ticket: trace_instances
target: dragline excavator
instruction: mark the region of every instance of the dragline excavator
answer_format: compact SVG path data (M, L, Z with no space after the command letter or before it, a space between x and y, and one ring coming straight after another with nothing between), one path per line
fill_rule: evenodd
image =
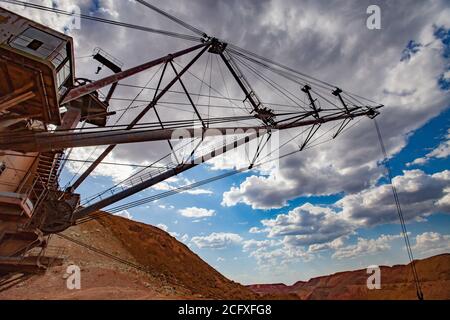
M125 69L101 50L96 50L97 60L111 69L112 74L95 81L75 78L75 62L72 38L0 7L0 273L21 272L39 272L45 270L56 257L46 254L48 236L64 231L81 219L163 181L201 164L210 159L277 130L294 130L301 127L308 128L304 141L300 148L304 150L320 126L335 121L339 127L335 137L354 119L366 116L372 118L377 116L382 105L359 104L346 98L340 88L331 88L328 93L340 99L340 105L333 110L322 108L314 91L314 81L297 88L306 94L308 110L281 114L260 99L240 67L239 62L242 57L235 47L215 38L203 35L198 44L147 62L132 68ZM176 133L180 128L191 134L200 131L203 137L214 123L214 134L230 134L234 129L249 133L199 154L195 153L177 164L142 179L94 202L81 204L77 189L118 144L177 140ZM224 117L219 120L205 117L200 111L183 80L191 68L204 55L211 55L219 61L240 90L242 102L249 107L247 117L255 122L251 125L242 124L237 117ZM131 121L128 125L108 131L108 118L115 113L109 110L109 103L119 82L157 66L163 70L155 95ZM144 126L139 122L152 110L156 113L156 107L175 84L180 85L189 103L185 108L189 107L197 118L195 127L192 121L175 121L164 123L159 118L152 125ZM58 178L67 149L87 146L106 146L105 150L74 183L66 187L60 186ZM79 130L79 123L89 123L92 130ZM181 67L174 60L181 57L189 61ZM169 69L173 76L166 82L161 81ZM99 90L106 87L110 90L104 98L99 94Z

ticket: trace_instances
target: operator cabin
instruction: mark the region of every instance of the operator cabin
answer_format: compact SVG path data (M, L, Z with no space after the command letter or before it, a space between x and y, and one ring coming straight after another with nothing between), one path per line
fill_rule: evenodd
M95 125L102 126L106 125L106 105L100 101L96 93L82 97L61 108L60 103L68 91L77 85L74 75L74 58L72 38L0 7L0 135L9 136L13 139L14 134L39 131L43 132L61 129L70 129L76 127L80 120L84 120ZM0 256L2 256L2 245L5 241L5 230L10 230L12 221L17 226L31 218L35 207L42 197L44 190L58 190L58 173L63 151L59 150L43 153L32 153L24 154L7 150L0 150Z

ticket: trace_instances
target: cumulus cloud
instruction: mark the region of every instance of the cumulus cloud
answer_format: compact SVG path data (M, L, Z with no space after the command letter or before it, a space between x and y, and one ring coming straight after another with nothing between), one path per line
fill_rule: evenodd
M134 173L136 170L133 166L118 166L110 164L104 164L107 163L111 163L120 162L120 158L116 158L114 154L109 154L105 159L103 164L101 164L92 172L91 176L96 177L110 177L114 183L120 183ZM73 149L69 156L73 159L78 159L82 161L67 161L66 168L72 173L78 173L82 172L88 168L91 164L93 160L97 159L102 152L102 148L89 147L85 148L77 148Z
M401 204L405 220L410 221L416 219L421 219L425 218L433 213L449 213L450 209L448 198L450 183L450 171L447 170L429 175L420 170L410 170L402 172L404 174L394 178L393 182L396 187ZM348 195L335 204L342 209L342 213L346 220L350 221L359 226L369 227L380 224L391 223L398 221L395 205L393 201L391 188L388 184L370 188L359 193Z
M242 242L242 247L244 252L252 251L260 248L264 248L276 246L276 245L280 244L280 241L272 240L261 240L249 239L251 240L246 240Z
M171 210L175 208L173 205L169 205L161 204L162 205L158 205L158 208L165 210Z
M274 219L261 220L261 222L269 231L268 236L273 237L286 236L286 242L293 245L300 246L333 241L335 239L348 234L352 232L354 227L338 213L329 208L316 206L307 203L292 210L286 214L280 214Z
M285 214L278 214L274 219L265 219L260 222L265 228L252 227L251 232L256 233L267 233L269 237L286 237L286 242L292 245L303 246L328 243L340 238L351 235L358 228L398 222L398 217L390 185L379 185L358 193L347 195L333 205L328 207L318 206L307 203L292 210ZM433 213L450 213L450 171L447 170L430 175L420 170L408 170L393 179L402 207L403 214L406 221L422 220Z
M308 248L308 252L313 253L319 252L327 250L335 250L340 248L344 246L344 242L345 238L349 238L346 236L344 236L327 243L311 244Z
M342 237L326 243L312 244L308 246L300 246L290 241L290 237L286 237L281 241L271 241L267 240L261 241L252 240L244 241L244 252L250 252L249 256L255 258L258 265L265 268L282 264L284 265L298 261L308 262L315 258L320 253L326 251L331 252L331 257L338 260L352 258L369 255L373 255L391 249L391 243L403 237L401 234L399 235L383 235L374 239L368 239L360 237L357 239L355 244L346 244L344 240L348 237Z
M297 247L283 244L281 241L273 246L261 246L255 250L251 251L249 256L254 258L259 266L265 268L270 268L288 264L297 261L309 261L314 257L309 253L302 247Z
M24 14L28 17L34 21L42 24L51 26L51 27L61 31L67 30L68 31L73 32L76 25L73 18L69 16L49 14L44 14L40 11L27 9L22 5L14 5L6 3L2 3L2 7L12 11L18 12L23 15ZM55 4L57 5L59 9L65 10L70 12L77 8L74 6L86 5L88 1L87 0L75 1L64 1L58 0L54 1L50 0L40 0L38 4L51 7Z
M195 207L188 207L177 211L183 216L191 218L199 218L210 217L215 215L215 210Z
M263 229L256 227L252 227L249 229L249 233L257 234L260 233L264 233L268 231L267 229Z
M217 249L223 249L227 247L241 243L243 239L240 235L233 233L226 233L222 232L216 233L215 232L205 236L196 236L191 238L191 242L193 242L196 246L200 248Z
M388 152L391 156L399 152L406 145L408 135L447 108L449 99L448 93L441 89L438 80L447 69L449 59L442 39L436 32L438 26L448 26L444 16L449 14L448 8L442 7L443 3L438 1L425 8L417 4L429 14L428 18L422 17L410 22L392 20L389 24L389 31L383 28L383 33L395 31L395 35L380 37L362 28L355 33L355 25L358 21L355 16L350 24L345 15L333 16L327 25L313 28L314 22L310 21L318 9L309 3L302 9L306 13L292 12L292 22L285 6L273 3L271 7L273 11L267 15L267 24L281 31L301 29L312 30L303 40L303 47L306 43L322 53L319 58L317 53L286 56L283 50L277 53L294 63L300 61L304 55L311 61L304 61L304 65L316 67L319 72L330 80L347 86L375 99L386 106L378 120L381 127ZM289 200L300 196L333 194L344 192L348 194L356 193L375 185L383 170L376 163L381 157L376 135L369 120L363 120L360 124L331 143L327 143L285 159L280 162L280 169L267 176L253 175L237 186L224 193L222 204L229 207L243 202L255 209L265 209L278 208L285 206ZM408 59L402 59L401 54L412 39L418 48L409 53ZM383 18L385 22L394 19L395 13L382 6ZM410 3L396 6L395 10L406 10L410 14L415 15L411 9L414 4ZM336 64L323 61L335 55L339 57L340 64ZM352 72L352 76L346 77L341 71L343 64ZM301 23L294 23L294 18L299 16L305 16ZM366 50L361 48L362 43L371 43ZM435 154L445 155L445 147ZM325 35L333 29L333 38ZM294 144L286 153L296 149ZM288 42L291 38L279 40ZM374 56L374 52L384 52ZM346 36L351 33L351 40ZM347 28L353 31L344 32Z
M356 244L342 247L338 247L332 255L333 258L339 259L359 257L359 256L376 254L377 253L388 250L392 247L389 243L402 237L402 235L382 235L375 239L358 238Z
M186 178L181 175L179 176L175 176L168 179L153 186L152 188L155 190L166 191L171 190L189 185L195 183L195 180L191 180ZM209 195L213 193L211 190L199 188L194 188L192 189L188 189L181 192L182 193L193 195Z
M416 236L415 240L415 244L412 249L416 250L422 254L426 254L429 255L441 253L448 252L450 251L450 235L445 235L435 232L426 232Z
M197 188L195 189L187 190L182 193L185 193L193 195L209 195L213 194L213 191L206 189Z
M265 233L275 241L265 240L258 241L250 240L244 242L244 251L249 252L261 264L267 263L274 264L278 261L290 261L298 259L309 260L316 254L326 251L332 252L332 257L338 259L349 258L364 254L373 254L390 249L391 242L399 238L399 235L383 235L376 239L370 239L358 238L356 244L346 245L346 241L361 228L369 228L381 224L398 223L398 217L391 190L390 185L381 185L369 188L361 192L345 196L334 204L327 207L318 206L307 203L286 213L278 214L274 219L265 219L260 222L265 228L254 227L250 230L254 233ZM406 222L415 221L422 221L434 213L450 213L450 172L446 170L433 174L427 174L420 170L409 170L394 178L393 182L396 186L402 209ZM427 234L417 238L416 250L434 245L438 248L445 247L446 237L433 234ZM275 244L281 247L274 248Z
M354 226L343 218L341 214L329 208L317 206L307 203L290 211L286 214L279 214L273 219L266 219L261 221L265 229L251 228L260 233L266 232L270 237L279 239L256 240L252 239L243 242L243 252L249 252L249 256L254 258L259 265L264 268L278 265L291 263L297 261L308 261L312 259L316 253L332 248L335 249L343 246L343 240L354 232Z

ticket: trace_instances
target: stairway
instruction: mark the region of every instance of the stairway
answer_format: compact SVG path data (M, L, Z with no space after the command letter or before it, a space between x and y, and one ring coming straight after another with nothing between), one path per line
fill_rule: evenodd
M62 153L58 152L45 152L40 154L38 163L37 172L39 178L46 187L50 189L56 189L58 184L58 173L61 163Z

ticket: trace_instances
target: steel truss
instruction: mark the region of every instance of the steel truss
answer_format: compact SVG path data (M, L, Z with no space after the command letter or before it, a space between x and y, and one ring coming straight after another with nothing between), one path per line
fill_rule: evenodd
M77 99L110 85L115 88L120 81L156 66L163 65L163 70L159 79L153 98L125 128L110 130L95 130L84 132L69 130L46 133L17 134L12 142L10 137L0 136L0 149L24 152L36 151L40 152L58 150L69 148L105 145L109 145L78 179L65 192L73 195L75 191L118 144L151 141L168 141L171 151L175 154L172 142L175 131L182 128L191 134L201 131L201 138L207 133L211 119L203 119L182 78L205 52L218 55L242 91L244 98L242 102L251 105L250 118L257 119L261 125L249 126L215 127L214 134L225 135L236 130L252 130L250 134L229 144L220 146L207 153L194 158L195 149L185 162L179 160L177 165L144 180L87 206L75 207L71 219L67 222L66 227L94 212L124 199L167 179L190 169L210 159L247 143L263 135L268 135L267 142L273 130L284 130L302 127L311 127L301 146L301 151L308 145L323 123L343 121L334 137L341 133L352 119L363 116L376 117L381 106L368 106L362 105L349 108L341 95L342 91L337 88L331 93L340 98L343 108L328 110L317 107L310 85L305 85L301 90L307 94L310 102L310 110L281 114L275 112L262 102L239 67L238 63L227 49L227 44L215 38L207 38L203 43L151 61L70 90L64 98L61 105ZM188 123L162 121L157 109L158 104L178 81L201 126L197 129ZM158 122L147 129L139 123L150 110L154 110ZM187 55L198 51L188 64L178 71L173 59ZM168 67L172 69L174 76L162 89L162 82ZM238 118L223 118L214 121L220 122L232 121ZM259 146L252 163L260 154Z

